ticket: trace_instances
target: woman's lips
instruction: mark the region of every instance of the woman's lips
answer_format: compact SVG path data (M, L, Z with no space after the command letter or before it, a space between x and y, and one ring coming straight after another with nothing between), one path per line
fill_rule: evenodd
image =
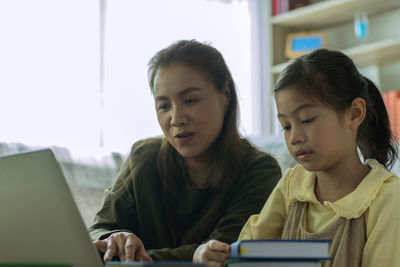
M193 133L180 133L175 136L175 137L177 141L181 144L186 144L190 142L194 138L195 134Z

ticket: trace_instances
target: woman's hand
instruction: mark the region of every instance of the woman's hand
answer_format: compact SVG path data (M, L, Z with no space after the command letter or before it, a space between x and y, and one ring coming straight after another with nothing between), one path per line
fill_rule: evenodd
M104 253L104 261L111 261L114 256L119 256L121 261L141 261L152 262L152 259L146 254L144 246L142 242L135 234L126 232L119 232L111 235L107 238L103 240L99 240L94 242L95 247Z
M219 267L223 266L224 262L229 259L229 257L230 245L226 243L215 240L209 240L209 241L199 246L196 250L193 257L193 262L207 262L209 267Z

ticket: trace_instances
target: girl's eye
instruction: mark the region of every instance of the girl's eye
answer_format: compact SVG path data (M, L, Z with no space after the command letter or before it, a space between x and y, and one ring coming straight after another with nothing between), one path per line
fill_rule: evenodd
M312 118L304 120L301 120L302 123L310 123L314 121L315 117Z
M289 131L291 128L291 126L283 126L282 129L284 131Z
M186 105L187 104L190 104L195 103L199 101L199 99L195 98L191 98L193 99L189 99L185 100Z

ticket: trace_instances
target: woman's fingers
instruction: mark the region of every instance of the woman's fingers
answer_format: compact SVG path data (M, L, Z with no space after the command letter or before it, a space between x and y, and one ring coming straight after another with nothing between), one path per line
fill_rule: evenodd
M126 255L126 260L129 261L133 261L135 260L136 248L136 244L132 237L128 237L125 245Z
M120 261L141 261L152 262L152 259L148 256L146 252L143 244L141 240L135 235L131 233L125 232L120 232L110 235L107 239L95 241L94 244L98 249L104 252L104 261L111 261L115 255L120 257Z
M111 261L114 256L116 255L117 251L117 247L115 242L111 235L107 240L107 249L103 257L104 261Z
M104 240L96 240L98 241L93 242L94 246L99 250L104 253L106 252L107 248L107 242Z
M152 262L152 259L148 256L142 243L141 244L140 248L136 250L136 253L135 258L137 261Z
M126 261L143 261L150 262L153 260L146 254L144 246L141 240L135 235L132 234L127 236L125 245L126 257Z
M126 237L124 233L119 233L119 234L114 236L114 240L116 244L117 248L117 250L120 261L126 261L126 252L125 247L126 241Z

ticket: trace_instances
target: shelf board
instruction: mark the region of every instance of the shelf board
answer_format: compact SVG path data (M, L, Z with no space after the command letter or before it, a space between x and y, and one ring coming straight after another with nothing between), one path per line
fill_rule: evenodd
M296 9L271 17L270 23L274 26L283 26L297 28L318 28L336 24L352 20L356 12L359 10L365 11L369 15L396 8L400 8L400 0L327 0Z
M400 36L376 42L351 48L342 51L351 57L359 67L365 67L371 65L381 65L395 61L400 59Z
M347 55L352 58L356 65L361 68L372 65L381 65L400 60L400 36L396 36L396 37L358 46L343 50L343 52ZM284 68L288 65L290 61L288 61L283 63L272 66L271 72L275 75L280 74Z

